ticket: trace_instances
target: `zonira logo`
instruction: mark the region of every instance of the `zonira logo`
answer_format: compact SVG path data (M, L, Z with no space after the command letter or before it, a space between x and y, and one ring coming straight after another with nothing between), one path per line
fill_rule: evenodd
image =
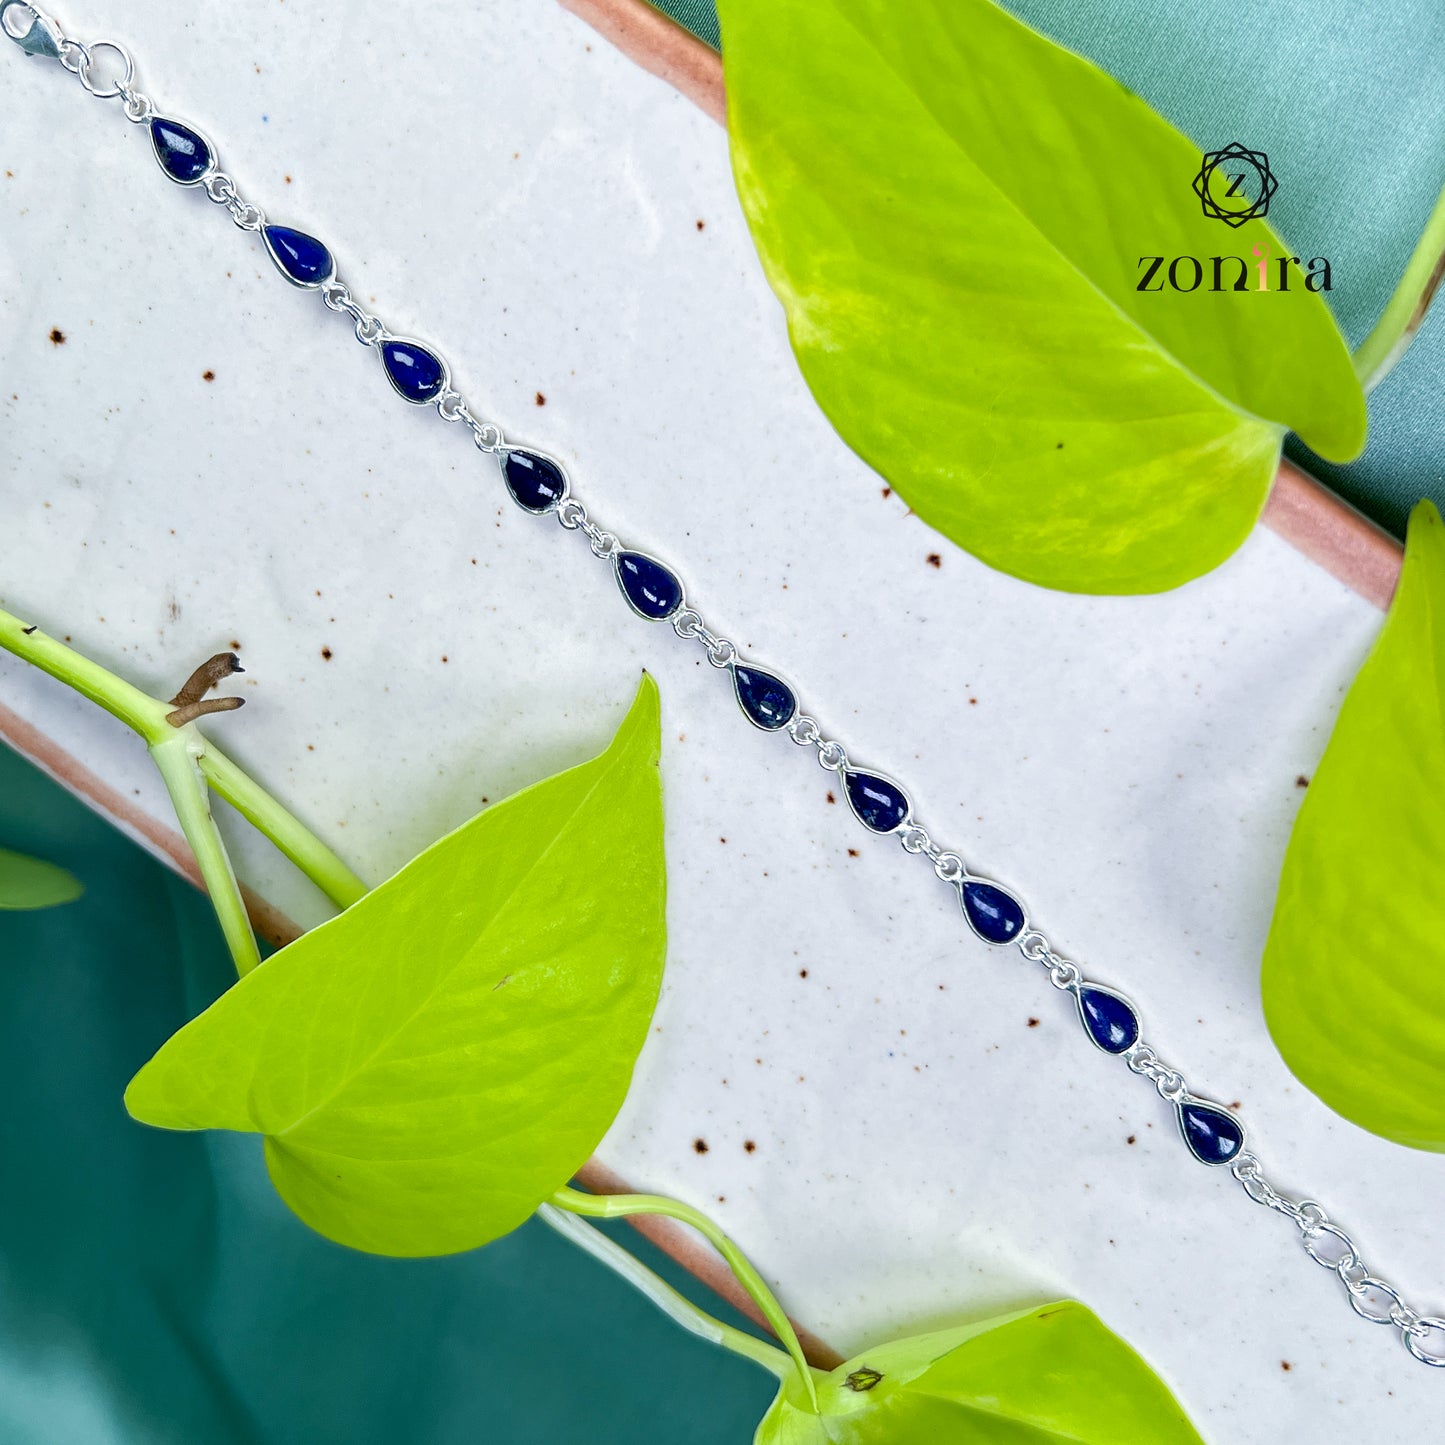
M1164 256L1141 256L1138 263L1142 273L1135 288L1141 292L1160 292L1167 288L1178 292L1269 291L1289 292L1292 266L1305 290L1312 292L1332 290L1330 261L1317 256L1304 263L1299 256L1280 255L1274 258L1274 268L1271 274L1271 247L1264 243L1251 247L1255 261L1236 255L1218 255L1203 259L1191 256L1177 256L1166 262Z
M1138 263L1142 273L1135 287L1138 292L1178 291L1289 292L1293 266L1305 291L1316 292L1332 290L1331 270L1328 258L1316 257L1304 263L1299 256L1283 255L1272 258L1269 242L1252 245L1253 261L1239 255L1207 257L1177 256L1167 262L1162 255L1141 256ZM1204 215L1221 221L1233 229L1266 215L1278 185L1266 154L1234 142L1220 150L1206 151L1192 186L1201 203Z

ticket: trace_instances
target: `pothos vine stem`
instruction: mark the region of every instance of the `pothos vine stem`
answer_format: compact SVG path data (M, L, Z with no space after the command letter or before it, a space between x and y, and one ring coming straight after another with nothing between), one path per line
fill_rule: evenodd
M199 763L202 772L213 789L259 830L342 911L368 892L367 885L319 838L214 744L208 742Z
M152 697L71 648L0 609L0 646L75 690L125 723L145 741L165 784L215 910L238 973L244 975L259 963L259 953L242 896L209 804L208 783L243 814L343 910L367 892L365 884L314 833L202 735L193 721L175 722L176 705Z
M791 1321L756 1269L732 1240L709 1218L690 1206L664 1196L634 1194L622 1195L593 1195L565 1186L552 1195L551 1203L561 1210L591 1218L616 1219L641 1214L659 1215L675 1219L696 1229L718 1250L740 1284L757 1306L788 1353L815 1407L818 1399L813 1374Z
M259 951L240 889L210 808L209 791L201 771L191 724L174 730L171 736L151 744L149 751L163 779L184 834L191 847L238 974L243 977L261 962Z
M762 1366L780 1380L786 1379L794 1367L791 1357L771 1344L715 1318L688 1299L606 1234L584 1220L551 1204L543 1204L537 1209L538 1218L623 1278L681 1327L706 1340Z

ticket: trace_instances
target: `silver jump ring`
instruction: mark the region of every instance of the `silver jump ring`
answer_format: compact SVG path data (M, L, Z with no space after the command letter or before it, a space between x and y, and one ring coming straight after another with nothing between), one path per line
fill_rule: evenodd
M815 719L802 714L787 725L787 731L792 741L799 746L809 746L816 745L821 737L821 730Z
M246 231L259 231L264 227L266 218L263 210L253 203L238 200L228 207L233 223L239 228Z
M963 860L958 854L951 852L943 852L934 860L934 870L939 879L948 884L959 884L966 874L966 868Z
M556 513L560 525L569 530L575 530L585 523L588 515L585 506L574 498L566 498L559 506Z
M101 40L81 49L85 50L85 57L76 72L84 88L92 95L101 99L113 98L127 92L134 78L134 60L123 46L107 40ZM104 89L95 85L91 75L97 53L107 49L119 56L123 66L123 77Z
M84 43L68 38L60 42L57 58L62 67L81 78L82 69L88 69L90 62L90 49Z
M501 428L494 423L488 422L478 422L473 418L469 422L473 435L474 445L483 452L494 453L505 450L505 441Z
M237 196L233 179L223 171L217 171L204 180L202 187L209 199L218 204L229 205ZM334 306L328 294L324 293L327 306ZM338 289L344 291L347 289L339 283L334 283Z
M1030 962L1043 962L1049 951L1049 944L1046 936L1036 930L1028 930L1018 939L1017 946L1021 954Z
M1049 968L1049 980L1058 990L1069 991L1075 989L1082 980L1082 972L1076 964L1066 959L1056 959ZM1147 1070L1139 1069L1135 1072L1147 1072ZM1130 1067L1134 1068L1131 1061Z
M144 123L152 119L154 112L153 104L147 95L132 90L125 90L123 94L123 108L126 118L133 123Z
M677 636L685 640L690 640L697 637L703 623L703 618L694 608L684 607L672 617L671 624Z

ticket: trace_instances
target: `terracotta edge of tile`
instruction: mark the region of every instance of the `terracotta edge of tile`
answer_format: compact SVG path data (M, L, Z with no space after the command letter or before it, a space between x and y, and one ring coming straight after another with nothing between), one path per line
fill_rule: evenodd
M1262 523L1345 585L1382 610L1389 605L1399 579L1404 554L1399 542L1291 462L1283 459L1261 517Z
M633 61L673 87L719 123L725 122L726 113L721 61L717 53L668 16L641 0L558 0L562 4Z

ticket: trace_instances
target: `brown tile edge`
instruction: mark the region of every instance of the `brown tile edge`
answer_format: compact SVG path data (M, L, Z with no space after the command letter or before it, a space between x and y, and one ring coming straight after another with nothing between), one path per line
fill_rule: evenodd
M1343 583L1380 608L1386 608L1399 576L1402 552L1398 542L1290 462L1282 461L1261 519L1264 524ZM717 53L644 0L559 0L560 4L578 16L634 62L671 85L719 123L726 123L726 104L722 65Z
M1282 460L1261 518L1262 523L1330 574L1382 610L1388 607L1399 579L1404 551L1399 542L1291 462Z
M672 86L720 124L726 117L721 61L717 53L669 17L642 0L558 0L566 9L570 10L633 61Z
M9 708L0 703L0 738L193 884L200 889L201 880L192 852L182 833L160 824ZM299 937L302 931L294 922L243 884L243 897L256 933L277 948Z
M769 1329L761 1314L718 1255L706 1243L677 1221L658 1216L634 1216L628 1221L641 1233L726 1301L764 1329ZM578 1175L579 1181L591 1192L601 1194L619 1194L635 1192L623 1179L599 1160L593 1158ZM807 1358L817 1368L830 1369L843 1362L844 1357L795 1321L794 1325Z

